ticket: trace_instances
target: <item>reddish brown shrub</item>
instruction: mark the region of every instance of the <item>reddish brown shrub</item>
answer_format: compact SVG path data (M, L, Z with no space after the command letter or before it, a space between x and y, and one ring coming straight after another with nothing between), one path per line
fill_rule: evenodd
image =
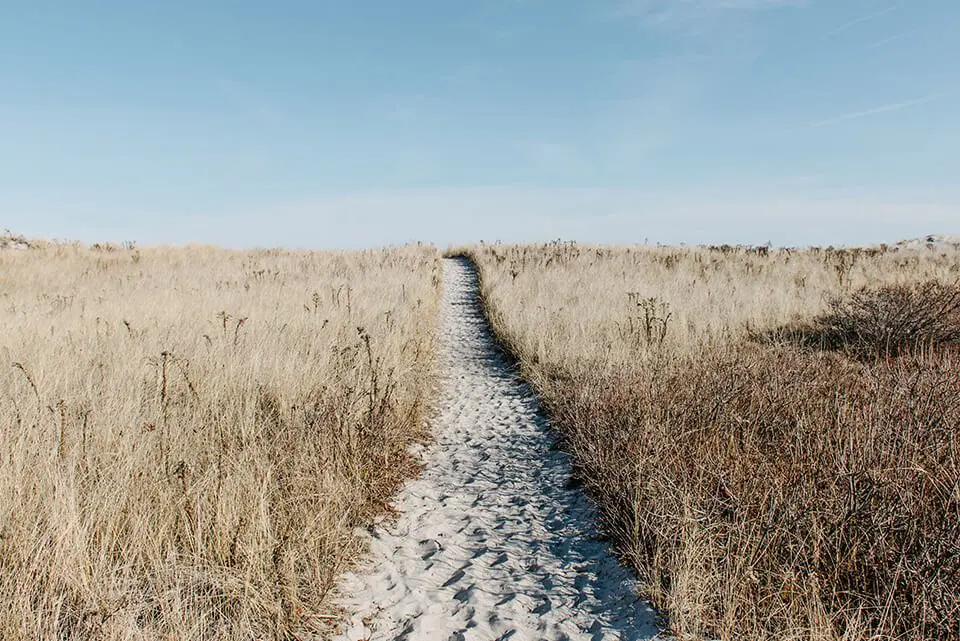
M908 285L890 285L877 288L863 288L851 295L831 298L829 312L818 318L809 326L782 328L767 334L761 338L785 339L818 349L842 349L855 356L868 359L892 356L919 351L960 345L960 283L945 284L935 280Z
M867 638L960 639L960 385L960 371L949 357L902 358L865 366L828 354L813 354L789 348L748 346L653 370L594 380L553 379L540 382L552 415L574 455L585 483L602 508L607 526L632 562L645 574L654 596L683 631L741 638Z

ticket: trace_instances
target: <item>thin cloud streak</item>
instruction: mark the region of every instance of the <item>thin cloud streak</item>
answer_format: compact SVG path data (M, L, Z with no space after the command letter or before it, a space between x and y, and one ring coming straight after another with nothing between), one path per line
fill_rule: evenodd
M807 6L809 0L621 0L613 12L614 16L638 19L648 26L657 28L683 32L692 29L695 33L704 28L712 21L724 14L735 14L784 8L795 8Z
M875 19L881 17L899 9L901 4L895 4L878 11L863 15L839 26L832 30L826 33L824 37L832 37L858 25Z
M917 33L918 29L912 29L879 40L872 43L865 48L869 49L877 48L913 35Z
M924 97L883 105L869 109L845 114L811 123L808 128L818 128L860 118L878 114L892 112L902 110L911 107L933 102L941 97L941 93L935 93Z
M739 10L761 10L788 7L806 6L808 0L683 0L677 1L653 0L628 0L620 3L620 15L685 15L702 14L716 11Z

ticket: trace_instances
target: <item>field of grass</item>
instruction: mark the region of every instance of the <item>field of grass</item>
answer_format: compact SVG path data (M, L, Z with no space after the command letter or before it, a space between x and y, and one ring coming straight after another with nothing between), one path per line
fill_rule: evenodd
M136 249L132 247L43 244L32 248L0 251L0 589L0 639L296 639L322 627L334 611L329 595L335 579L361 550L351 531L381 514L401 481L416 472L405 447L424 437L423 420L434 385L435 328L440 285L438 252L425 246L350 253L275 251L235 252L205 247Z
M638 569L644 588L680 638L838 640L960 638L960 285L960 252L949 250L770 250L766 248L600 248L557 243L543 246L482 246L468 251L481 270L484 299L494 330L519 361L524 375L534 384L573 458L581 481L601 509L605 527L625 559Z

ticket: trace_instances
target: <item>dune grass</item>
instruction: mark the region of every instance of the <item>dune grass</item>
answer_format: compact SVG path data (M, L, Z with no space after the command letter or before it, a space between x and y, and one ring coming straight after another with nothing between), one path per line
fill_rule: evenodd
M480 266L484 299L495 330L538 390L574 461L580 479L600 507L605 528L680 638L838 640L960 638L960 291L960 252L942 251L733 248L600 248L557 243L543 246L483 246L467 252Z
M431 247L410 247L351 253L276 251L235 252L206 247L140 249L116 246L37 243L23 251L0 251L0 591L0 639L307 639L337 615L329 598L335 579L361 550L351 531L384 512L399 482L416 471L405 447L425 436L422 421L433 385L435 328L440 284L438 253Z

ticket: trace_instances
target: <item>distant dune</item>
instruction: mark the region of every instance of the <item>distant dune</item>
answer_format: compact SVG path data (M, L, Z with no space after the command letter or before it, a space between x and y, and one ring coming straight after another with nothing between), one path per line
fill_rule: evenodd
M31 243L21 236L14 236L8 232L6 233L0 234L0 250L25 250L31 248Z
M946 235L930 234L923 237L899 241L895 246L905 249L936 249L953 250L960 249L960 236L952 235Z

